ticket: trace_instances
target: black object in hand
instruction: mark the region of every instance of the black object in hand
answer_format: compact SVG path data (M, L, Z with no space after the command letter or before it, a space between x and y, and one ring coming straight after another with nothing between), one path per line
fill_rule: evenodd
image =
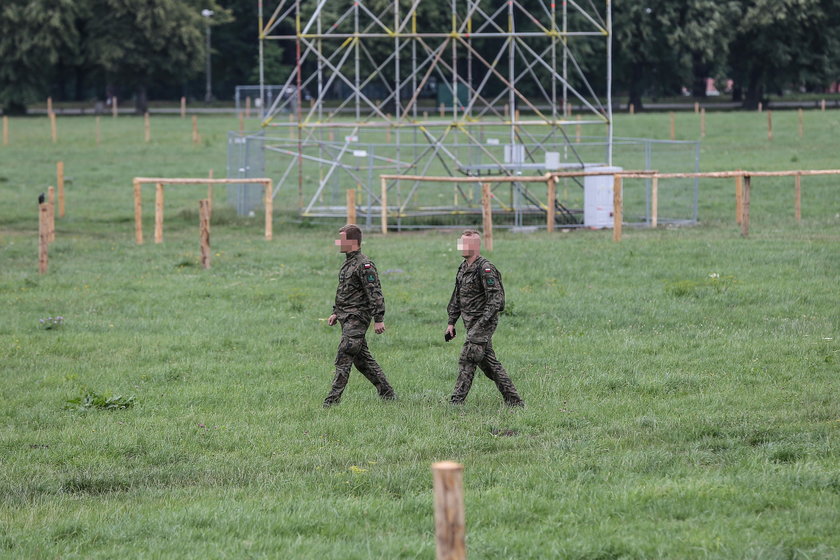
M453 327L451 336L448 330L447 331L444 336L445 342L449 342L451 340L455 337L456 333L455 329Z
M41 193L38 198L38 202L39 204L43 204L45 201L45 197L44 193Z

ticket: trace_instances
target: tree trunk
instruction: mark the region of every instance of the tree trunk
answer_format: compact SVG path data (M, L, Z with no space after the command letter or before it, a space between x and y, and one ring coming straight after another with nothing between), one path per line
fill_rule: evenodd
M758 69L754 69L749 75L742 107L748 110L754 110L758 108L758 103L763 101L764 93L763 72Z
M694 52L692 54L692 96L696 98L706 98L706 82L709 72L709 65L703 62L700 53Z
M148 108L147 90L145 85L138 85L135 90L135 112L139 115L143 115L147 112Z
M633 63L631 72L628 95L628 103L633 105L636 112L643 110L642 97L642 63Z

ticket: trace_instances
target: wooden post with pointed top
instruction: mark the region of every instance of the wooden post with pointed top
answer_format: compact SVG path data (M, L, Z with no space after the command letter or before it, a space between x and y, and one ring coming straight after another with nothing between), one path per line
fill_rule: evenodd
M48 187L48 196L47 201L48 211L47 215L48 219L48 242L51 243L55 241L55 190L53 186Z
M143 244L142 208L142 185L136 178L133 182L134 200L135 228L135 238L136 244Z
M750 175L745 175L744 178L743 184L742 223L741 221L742 229L742 236L747 238L749 234L750 216L750 187L751 179Z
M557 177L553 175L550 175L547 181L547 222L546 226L548 232L553 232L555 224L555 212L556 190Z
M270 242L273 238L273 207L272 186L271 181L267 181L264 185L264 195L265 217L265 239Z
M434 500L436 544L436 560L466 560L466 531L463 482L463 465L453 462L446 461L432 464Z
M156 244L163 243L164 199L164 187L162 183L157 183L156 186L155 209L155 221L154 239Z
M347 224L356 224L356 198L355 196L356 190L351 188L346 191L347 222Z
M202 198L199 202L200 242L200 256L201 264L204 269L209 269L211 264L210 235L210 201Z
M617 174L614 176L613 193L613 215L614 219L613 236L613 240L620 243L622 234L622 176Z
M56 166L57 180L59 217L63 218L65 215L65 202L64 189L65 185L64 172L64 165L63 161L59 161Z
M795 202L794 200L795 218L797 223L801 222L801 174L797 174L795 177Z
M482 183L482 204L484 248L488 251L493 251L493 224L492 217L491 194L490 183Z
M48 246L49 242L48 223L48 204L45 202L39 204L39 274L46 274L48 269Z

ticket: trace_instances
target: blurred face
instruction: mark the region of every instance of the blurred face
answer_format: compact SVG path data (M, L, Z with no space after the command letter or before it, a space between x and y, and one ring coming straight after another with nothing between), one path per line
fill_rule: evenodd
M464 258L468 258L479 255L480 250L480 238L472 236L462 236L458 239L457 246L458 249Z
M339 238L334 241L335 245L339 247L340 253L345 253L352 252L359 249L359 242L356 240L347 240L345 232L339 232Z

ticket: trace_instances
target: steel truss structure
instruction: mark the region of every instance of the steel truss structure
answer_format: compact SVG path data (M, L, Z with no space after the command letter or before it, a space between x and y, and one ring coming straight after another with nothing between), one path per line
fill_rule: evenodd
M611 0L563 0L442 0L435 2L440 18L428 18L428 0L273 0L274 10L267 11L259 0L261 86L264 82L265 41L278 41L286 52L294 51L295 65L280 96L264 109L262 127L279 127L266 137L265 149L283 159L282 177L276 182L277 190L298 180L298 206L303 215L331 215L332 209L318 206L329 189L362 188L374 214L379 213L379 173L462 176L466 177L493 174L512 176L511 189L526 193L525 185L515 183L515 175L561 168L584 168L587 164L570 139L570 129L589 125L587 136L594 130L607 147L598 164L612 165L611 58ZM581 46L592 51L593 43L604 52L603 75L593 84L580 62ZM433 84L444 102L422 105ZM405 210L419 183L398 198ZM476 197L463 195L463 203L471 205ZM378 144L375 157L364 147ZM395 183L388 188L406 189Z

